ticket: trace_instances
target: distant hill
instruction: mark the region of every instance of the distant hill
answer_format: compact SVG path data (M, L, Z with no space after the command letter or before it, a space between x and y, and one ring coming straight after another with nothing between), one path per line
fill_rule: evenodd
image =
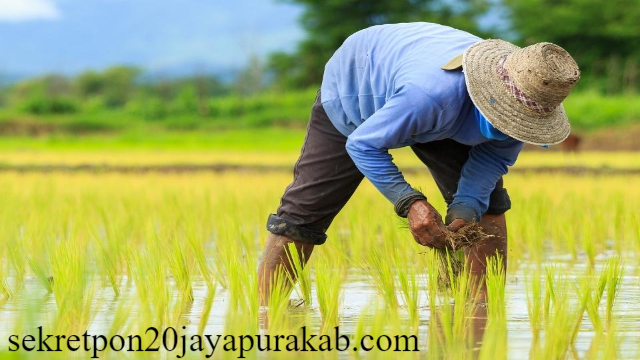
M28 75L20 74L8 74L0 73L0 86L4 86L13 84L29 77Z

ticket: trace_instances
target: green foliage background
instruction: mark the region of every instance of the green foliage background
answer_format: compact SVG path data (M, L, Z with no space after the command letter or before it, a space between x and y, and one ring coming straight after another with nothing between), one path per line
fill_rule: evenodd
M577 59L582 71L582 79L565 104L575 129L588 130L634 123L640 120L640 98L637 94L640 83L640 3L636 0L385 0L374 1L353 0L283 0L301 6L305 9L300 20L307 36L292 53L273 53L265 63L258 56L252 56L246 68L237 74L235 81L225 83L212 74L196 74L188 77L163 79L152 78L142 69L126 66L116 66L100 71L90 71L71 77L52 74L0 87L0 136L47 136L51 134L87 135L92 133L198 131L209 132L232 129L249 129L275 126L296 129L304 128L316 91L320 84L325 62L349 35L363 28L377 24L410 21L430 21L452 26L486 37L504 38L523 46L540 41L551 41L564 47Z

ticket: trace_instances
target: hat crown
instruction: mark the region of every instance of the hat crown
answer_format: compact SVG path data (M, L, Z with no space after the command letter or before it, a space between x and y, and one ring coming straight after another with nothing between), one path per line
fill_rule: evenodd
M570 92L580 78L580 72L578 66L569 53L560 46L550 43L538 43L515 51L508 55L504 63L504 67L508 72L510 77L519 90L541 105L548 108L554 108L560 105Z

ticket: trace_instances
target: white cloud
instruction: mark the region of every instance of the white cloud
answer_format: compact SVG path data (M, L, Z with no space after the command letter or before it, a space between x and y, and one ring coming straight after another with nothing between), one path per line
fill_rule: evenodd
M60 18L60 12L55 3L51 0L0 0L0 21L17 22L32 20L52 20Z

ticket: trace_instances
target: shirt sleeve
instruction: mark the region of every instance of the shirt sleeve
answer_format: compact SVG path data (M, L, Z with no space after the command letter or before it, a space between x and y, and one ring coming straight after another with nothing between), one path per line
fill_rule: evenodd
M412 135L438 130L441 110L438 104L433 101L423 90L411 84L407 84L400 88L390 97L382 108L377 111L355 130L347 139L346 150L358 168L385 197L395 205L398 213L398 202L404 200L411 194L420 194L408 184L395 164L388 150L406 145Z
M514 164L523 145L520 141L511 138L503 141L491 141L474 146L469 153L469 158L463 166L461 176L453 202L449 206L447 218L461 218L467 221L475 220L479 221L488 208L490 195L499 179L508 172L508 167Z

